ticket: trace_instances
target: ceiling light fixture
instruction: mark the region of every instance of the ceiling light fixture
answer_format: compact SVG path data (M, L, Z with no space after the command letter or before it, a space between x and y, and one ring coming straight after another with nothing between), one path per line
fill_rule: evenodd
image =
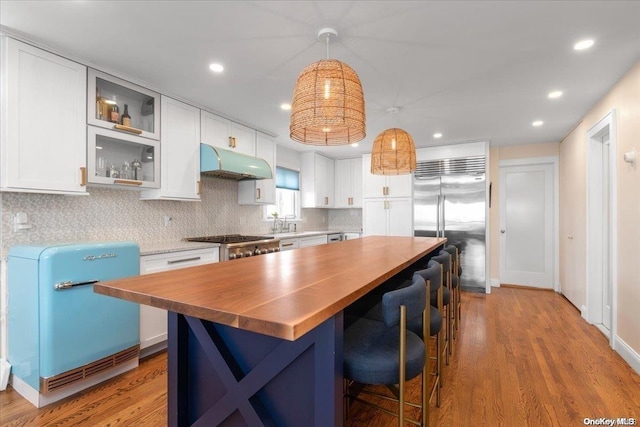
M553 99L561 97L563 94L563 92L561 91L553 91L548 94L548 98Z
M532 122L532 126L537 127L542 126L544 122L540 120L535 120L537 121Z
M575 44L574 47L575 50L584 50L589 48L593 46L594 42L593 40L589 39L585 40L583 40Z
M442 133L435 133L434 132L433 137L437 139L442 137Z
M411 135L404 130L399 128L392 128L384 131L377 136L374 141L371 157L371 173L377 175L396 175L411 174L416 168L416 154L415 145ZM388 114L396 115L399 111L399 107L391 107L386 110Z
M287 103L282 103L280 106L281 109L284 110L291 110L291 104Z
M223 65L222 65L218 63L213 63L209 65L209 69L214 72L217 73L221 73L224 69Z
M365 113L363 91L359 78L352 68L339 60L329 59L329 44L331 39L337 39L338 33L334 28L323 28L318 33L318 40L326 40L327 59L318 61L305 67L299 76L295 86L291 105L290 134L291 139L305 144L330 146L351 144L362 140L366 136L365 123Z

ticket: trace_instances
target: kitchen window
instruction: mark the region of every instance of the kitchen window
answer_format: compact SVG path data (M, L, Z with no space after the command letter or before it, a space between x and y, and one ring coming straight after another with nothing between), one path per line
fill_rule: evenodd
M277 213L277 218L300 219L300 202L299 179L299 172L294 170L278 167L276 167L276 204L264 206L264 218L270 220L274 219L274 213Z

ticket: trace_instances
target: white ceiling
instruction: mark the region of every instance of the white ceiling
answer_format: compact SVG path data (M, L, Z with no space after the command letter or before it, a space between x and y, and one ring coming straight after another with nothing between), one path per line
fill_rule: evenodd
M368 135L358 148L347 146L320 149L333 157L347 157L370 150L374 137L388 127L401 127L411 133L418 147L484 140L496 146L560 141L582 117L640 57L640 1L210 1L1 1L0 22L4 31L47 46L69 56L203 107L276 135L278 144L299 150L318 149L291 141L288 135L289 115L278 106L290 100L297 75L306 65L326 57L326 46L316 38L318 30L329 25L339 32L339 41L330 45L330 56L346 62L359 73L365 95ZM591 37L596 44L588 51L573 51L574 42ZM215 60L224 64L226 70L219 76L210 72L207 65ZM563 97L553 100L546 97L551 90L563 90ZM392 106L400 108L400 113L390 117L385 111ZM545 125L535 128L530 125L535 120L543 120ZM435 131L444 134L440 141L433 138Z

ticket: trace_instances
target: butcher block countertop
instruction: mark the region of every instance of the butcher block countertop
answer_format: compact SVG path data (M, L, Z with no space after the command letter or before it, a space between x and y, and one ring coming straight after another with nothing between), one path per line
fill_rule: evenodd
M397 237L369 236L363 238L240 259L98 283L94 285L95 292L238 328L289 340L295 340L333 316L383 282L446 242L446 239L422 237Z

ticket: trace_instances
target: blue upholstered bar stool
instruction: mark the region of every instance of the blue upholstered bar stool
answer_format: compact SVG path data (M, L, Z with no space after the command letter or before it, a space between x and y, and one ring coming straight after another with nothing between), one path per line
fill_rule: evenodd
M443 288L447 290L443 292L443 302L446 322L445 324L446 332L444 341L443 350L447 350L445 354L445 362L448 366L450 356L453 355L453 334L455 322L455 318L453 315L455 304L455 293L451 287L450 274L451 257L447 252L441 251L439 255L431 257L430 261L438 262L441 266ZM448 294L448 304L444 304L446 299L445 294Z
M427 268L415 272L414 276L421 276L429 286L431 294L436 293L436 305L429 304L430 316L430 322L429 327L430 337L435 340L435 358L429 355L429 359L434 360L434 367L429 371L434 380L430 382L429 403L435 392L437 405L439 408L441 403L442 371L442 362L443 356L448 356L447 350L443 348L443 335L442 331L443 323L443 305L442 269L441 264L431 259L427 264ZM423 331L424 327L420 318L409 319L407 326L408 329L424 339Z
M454 294L454 316L455 318L454 323L455 327L454 334L455 339L455 333L458 329L461 318L460 310L461 306L461 297L459 271L459 257L458 248L453 245L446 245L441 253L447 252L451 256L450 275L451 287Z
M387 292L382 297L381 305L383 322L363 317L353 320L344 332L345 414L346 421L349 399L356 400L398 417L398 425L403 427L405 418L404 413L405 403L422 409L422 421L408 420L419 425L428 425L429 411L427 386L428 378L426 359L429 353L429 340L424 341L414 333L407 330L407 319L422 318L423 325L429 325L429 311L425 310L428 287L421 275L415 275L410 286ZM393 393L395 397L379 396L398 402L398 412L394 413L358 396L363 393L372 393L360 387L359 393L354 393L355 386L360 384L386 385ZM405 401L405 381L422 374L422 395L420 404L413 404ZM427 333L425 328L422 333Z

